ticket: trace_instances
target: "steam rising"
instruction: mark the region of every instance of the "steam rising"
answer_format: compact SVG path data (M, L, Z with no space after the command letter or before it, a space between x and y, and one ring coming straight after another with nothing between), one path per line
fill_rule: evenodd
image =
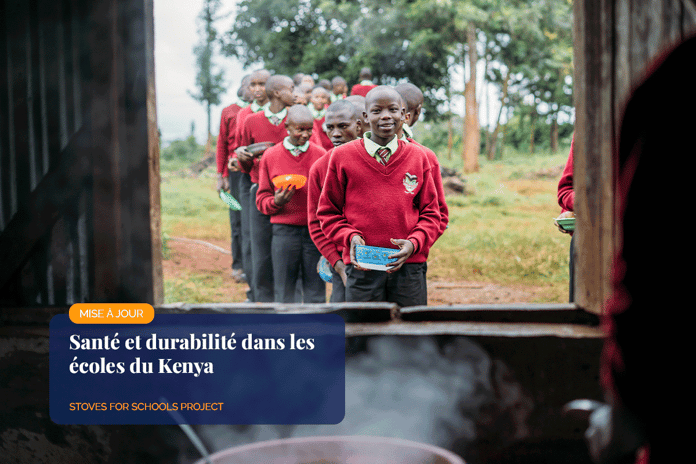
M498 361L493 362L487 353L476 344L465 337L443 338L416 336L376 336L365 339L365 349L346 358L346 418L338 425L300 425L296 426L258 425L243 426L225 425L198 426L198 430L210 449L216 451L234 446L266 440L294 437L347 435L357 435L400 438L438 446L460 453L477 438L477 423L493 421L491 414L500 415L501 411L513 409L512 413L516 415L514 435L519 437L526 435L525 421L532 406L530 401L510 376L497 375L506 368ZM503 397L496 398L496 391L502 393Z

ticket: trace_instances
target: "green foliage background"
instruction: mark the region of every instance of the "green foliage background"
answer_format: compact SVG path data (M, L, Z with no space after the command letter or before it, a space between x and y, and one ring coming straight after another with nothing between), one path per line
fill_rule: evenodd
M470 23L476 24L479 56L486 63L485 79L501 88L505 79L509 79L510 91L506 105L515 113L526 99L542 119L555 120L559 112L570 113L572 102L572 0L566 0L380 0L241 0L234 26L222 36L224 54L238 57L245 66L262 65L275 72L290 75L301 72L329 79L340 74L351 84L357 82L359 69L368 65L379 84L393 84L406 79L425 91L428 119L438 119L446 116L445 108L453 95L461 94L463 89L451 87L454 68L463 66L467 51L465 32Z

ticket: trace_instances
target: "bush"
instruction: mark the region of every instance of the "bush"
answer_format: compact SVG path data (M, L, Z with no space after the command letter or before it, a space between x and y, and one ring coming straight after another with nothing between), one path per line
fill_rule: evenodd
M179 139L172 142L161 150L160 155L161 160L166 161L184 161L192 163L199 160L205 152L205 146L198 144L194 136L191 135L184 139Z

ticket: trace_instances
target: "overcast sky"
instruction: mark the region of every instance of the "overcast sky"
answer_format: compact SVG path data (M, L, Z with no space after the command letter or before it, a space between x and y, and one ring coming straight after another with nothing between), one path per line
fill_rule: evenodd
M191 129L191 122L195 121L195 135L199 143L204 143L206 136L207 117L204 105L196 101L189 95L188 91L195 92L195 78L197 72L193 48L199 40L197 17L203 6L203 0L154 0L155 44L155 63L158 125L162 133L163 143L189 136ZM222 105L212 107L211 132L216 136L219 130L220 115L222 108L236 101L236 93L245 72L237 61L227 57L217 57L216 64L225 70L225 81L229 90L222 98ZM234 13L216 26L219 32L227 31L234 20ZM223 0L222 13L233 12L236 2L231 0Z

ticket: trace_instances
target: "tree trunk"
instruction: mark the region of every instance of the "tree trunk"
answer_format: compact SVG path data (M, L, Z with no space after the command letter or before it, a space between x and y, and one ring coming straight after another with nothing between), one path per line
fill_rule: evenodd
M484 126L485 130L484 152L488 153L491 144L490 117L490 99L486 81L489 62L488 57L488 43L486 42L484 49L484 63L482 79L482 85L479 90L482 95L480 95L478 100L484 104L485 110Z
M535 151L535 133L536 113L535 108L532 108L532 109L530 113L530 136L529 153L534 155Z
M474 23L469 23L467 30L468 53L470 74L464 90L465 102L464 130L463 139L463 150L464 172L479 172L479 162L478 158L480 149L480 126L478 116L478 103L476 99L476 67L478 59L476 47L476 29Z
M450 161L452 159L453 141L453 126L452 121L453 115L450 113L447 124L448 132L447 153L447 157Z
M208 140L210 140L211 134L211 105L208 101L207 106L207 132Z
M508 94L509 82L510 74L508 70L505 77L503 82L502 93L500 101L500 110L497 117L496 124L495 128L491 137L491 142L488 148L487 155L487 160L493 160L495 156L497 145L498 138L501 127L500 121L505 104Z
M452 106L452 102L451 87L447 86L446 95L448 104L447 121L448 140L447 144L447 159L450 160L452 159L453 144L453 125L452 121L453 117ZM451 78L449 81L451 82Z
M555 114L551 126L550 143L551 147L551 151L554 155L558 150L558 131L559 133L557 118Z

